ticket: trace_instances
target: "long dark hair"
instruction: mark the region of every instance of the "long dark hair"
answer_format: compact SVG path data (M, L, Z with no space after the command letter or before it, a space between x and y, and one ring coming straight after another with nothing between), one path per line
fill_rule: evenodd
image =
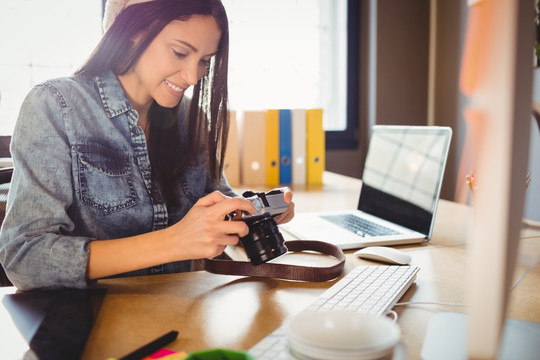
M99 75L111 69L116 75L122 75L132 68L152 41L167 24L174 20L187 20L194 15L206 15L213 16L222 33L217 53L214 57L205 75L194 87L187 123L180 124L177 118L180 104L172 108L163 108L154 101L149 111L150 127L148 146L154 182L158 185L166 201L174 204L178 201L173 184L193 162L197 160L202 152L209 155L208 170L212 180L218 182L221 177L226 147L229 123L228 118L228 101L227 78L229 43L229 32L226 12L220 0L155 0L129 6L120 13L107 31L86 63L77 71L76 75ZM187 126L187 140L179 141L180 126ZM141 40L136 44L132 41L138 35Z

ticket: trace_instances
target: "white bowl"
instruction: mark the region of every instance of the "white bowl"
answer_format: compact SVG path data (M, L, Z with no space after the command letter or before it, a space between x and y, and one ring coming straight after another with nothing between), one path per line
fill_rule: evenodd
M322 360L379 359L391 354L401 338L401 332L398 325L386 317L378 317L374 315L345 311L310 312L305 311L288 319L285 324L286 337L292 354L301 359L305 358Z

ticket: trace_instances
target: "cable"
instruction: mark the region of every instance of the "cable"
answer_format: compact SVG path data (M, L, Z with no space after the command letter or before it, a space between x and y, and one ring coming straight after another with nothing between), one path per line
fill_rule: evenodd
M535 266L529 266L524 272L514 283L511 288L512 291L519 284L526 276L534 267Z
M439 305L448 306L465 307L465 305L463 304L446 303L442 302L401 302L395 304L394 307L396 306L425 305ZM398 314L393 310L389 310L385 315L387 316L391 314L393 318L393 322L397 322L398 318Z
M526 219L525 218L522 222L522 226L526 228L528 228L536 230L540 230L540 222L532 220Z
M397 322L398 318L398 314L393 310L390 310L384 315L389 316L387 315L392 315L393 319L392 320L394 323Z
M436 305L447 306L464 307L467 305L463 304L454 303L436 302L428 302L420 301L416 302L412 301L414 302L400 302L395 304L394 306L398 306L421 305Z

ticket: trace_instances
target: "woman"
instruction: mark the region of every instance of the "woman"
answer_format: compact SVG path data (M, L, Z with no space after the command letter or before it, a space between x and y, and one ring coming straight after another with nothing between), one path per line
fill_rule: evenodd
M62 287L85 287L95 279L119 275L136 275L190 271L191 259L214 258L249 232L243 221L224 221L225 215L235 210L254 212L251 202L235 196L221 174L228 127L227 103L228 24L225 10L219 0L125 0L108 2L105 17L106 33L90 58L73 77L51 80L33 88L23 103L11 143L15 170L10 191L7 213L0 236L0 259L13 283L21 290ZM284 223L293 217L292 193L288 192L285 197L292 207L277 220ZM183 93L193 85L193 96L190 101Z

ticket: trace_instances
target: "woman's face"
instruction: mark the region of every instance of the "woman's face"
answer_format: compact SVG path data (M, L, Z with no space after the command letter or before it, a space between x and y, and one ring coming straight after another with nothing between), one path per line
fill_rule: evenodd
M204 76L211 59L217 52L221 36L221 32L213 16L194 15L186 21L175 20L169 23L154 39L143 53L133 68L121 77L121 81L134 107L147 107L154 100L161 106L171 108L178 104L187 88L196 84Z

